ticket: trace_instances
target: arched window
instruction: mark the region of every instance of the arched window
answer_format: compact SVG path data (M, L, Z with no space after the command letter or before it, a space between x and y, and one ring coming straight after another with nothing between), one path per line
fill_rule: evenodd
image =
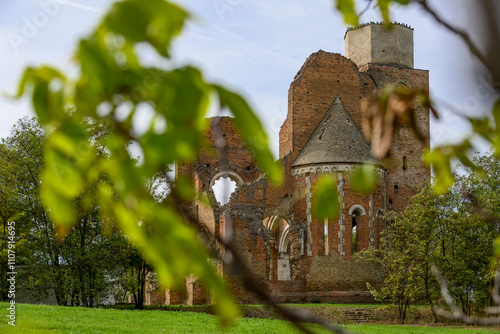
M357 217L356 213L353 213L352 218L352 254L355 254L357 251L358 242L357 227Z
M324 239L323 237L324 242L323 245L324 255L329 255L329 231L328 227L329 221L327 217L324 221L323 231L324 233Z

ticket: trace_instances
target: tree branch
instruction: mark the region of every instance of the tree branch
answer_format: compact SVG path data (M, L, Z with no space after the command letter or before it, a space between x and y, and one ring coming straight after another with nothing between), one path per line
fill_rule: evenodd
M465 42L472 54L473 54L490 70L487 60L484 56L479 50L470 37L467 32L451 25L443 19L441 17L434 9L430 7L426 0L418 0L417 3L421 5L423 9L431 15L435 20L437 22L443 26L451 32L457 35Z

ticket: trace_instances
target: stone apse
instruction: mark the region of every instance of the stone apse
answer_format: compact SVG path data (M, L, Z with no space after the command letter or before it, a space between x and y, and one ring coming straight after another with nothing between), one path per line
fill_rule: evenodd
M231 232L234 245L266 289L278 302L369 302L373 300L366 283L377 286L383 281L383 275L375 265L355 261L353 253L379 246L384 223L380 213L384 210L402 211L419 186L429 182L430 171L421 160L422 152L429 145L418 140L409 128L402 127L397 130L392 141L389 160L382 162L373 157L369 142L362 132L362 104L386 84L402 85L412 89L428 89L428 71L413 68L413 29L396 23L391 31L379 24L370 24L346 31L345 39L345 56L320 50L310 55L291 83L288 94L288 113L279 133L279 159L285 180L281 188L274 188L256 165L229 117L215 117L210 119L211 126L207 136L208 143L215 148L202 150L197 161L189 165L178 165L175 173L190 176L198 191L212 199L213 208L194 201L191 206L194 214L204 229L221 238ZM319 222L311 213L312 190L318 177L326 172L336 175L341 212L337 218ZM207 302L207 294L195 277L186 278L186 289L170 290L156 298L157 302L198 304ZM364 163L375 165L379 178L376 190L368 196L360 195L350 190L349 173ZM222 205L215 200L214 185L221 178L230 178L237 185L228 203ZM429 138L429 110L421 106L415 106L416 119L420 132ZM230 282L238 301L249 303L257 301L234 280ZM227 159L222 159L216 154L215 146L219 136L226 141ZM219 270L223 273L222 260L225 250L214 240L206 240L219 255Z

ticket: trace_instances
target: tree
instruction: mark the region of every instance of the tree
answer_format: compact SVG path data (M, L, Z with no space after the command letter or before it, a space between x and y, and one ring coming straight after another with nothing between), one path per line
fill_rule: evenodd
M5 162L3 158L0 161L0 222L1 226L0 243L0 277L1 281L0 286L0 300L7 300L7 293L9 285L7 279L7 273L11 270L8 270L8 223L15 219L16 215L12 201L15 195L15 189L9 184L13 174L12 165ZM2 143L0 146L0 157L7 157L11 155L10 150Z
M54 227L47 215L38 198L40 185L38 177L43 164L42 152L45 141L45 135L39 124L33 119L23 118L12 129L10 137L2 140L2 154L0 158L3 172L2 193L8 194L8 199L2 213L4 224L12 219L13 215L17 215L17 225L16 232L17 240L16 247L22 251L17 254L17 263L23 265L29 264L24 262L34 254L43 254L43 261L53 264L51 270L45 273L46 277L40 281L52 284L57 300L62 302L63 290L62 273L59 272L60 246L53 238ZM31 243L31 247L26 247L27 243ZM33 250L28 252L29 248Z
M498 212L499 201L494 201L497 197L496 178L498 160L491 155L475 157L474 162L482 167L486 174L481 176L471 169L467 174L459 178L459 182L451 189L444 194L438 195L429 187L424 188L421 192L412 198L412 203L400 214L388 212L385 217L387 224L384 234L380 258L374 258L370 251L364 254L365 259L381 262L386 274L383 286L379 290L371 289L379 299L392 301L398 308L400 321L404 323L407 307L412 303L425 303L431 306L434 313L435 305L442 303L438 282L430 270L434 264L447 278L450 286L450 292L457 301L463 313L467 315L480 314L488 302L488 296L491 289L491 259L493 255L493 241L499 232L500 224L488 224L482 217L476 214L471 203L463 200L463 194L474 193L476 198L480 198L488 203L481 203L482 207L488 207L491 212Z
M437 197L429 186L412 198L411 204L400 214L390 211L385 214L386 227L383 233L382 246L379 259L385 272L385 277L383 285L378 291L372 288L373 293L381 300L390 301L396 305L398 309L399 320L404 323L408 308L411 304L423 302L433 306L434 301L439 295L436 290L436 282L431 273L430 267L436 260L436 254L440 252L442 244L440 240L444 232L443 225L448 220L454 221L456 217L452 200L454 196L450 193ZM370 250L361 255L369 260L374 260Z
M35 298L48 295L50 289L54 291L58 304L63 305L70 303L74 305L93 306L97 296L108 288L109 278L117 275L124 266L127 243L122 235L113 230L113 224L109 223L107 235L104 232L95 203L81 204L87 199L83 196L75 201L75 205L79 206L78 222L62 240L58 239L57 228L46 213L39 197L40 189L43 185L40 181L40 176L44 163L44 149L46 141L45 133L36 119L23 118L14 126L10 136L2 140L0 163L3 181L0 185L0 194L8 194L8 200L2 203L1 216L4 224L15 219L16 227L16 261L21 267L18 279ZM84 205L92 209L84 209Z
M153 269L151 265L147 264L139 252L135 248L130 248L129 255L129 270L126 272L124 277L126 284L127 291L131 293L134 299L135 309L144 309L144 298L146 291L146 287L147 283L155 285L156 284L156 280L153 274Z

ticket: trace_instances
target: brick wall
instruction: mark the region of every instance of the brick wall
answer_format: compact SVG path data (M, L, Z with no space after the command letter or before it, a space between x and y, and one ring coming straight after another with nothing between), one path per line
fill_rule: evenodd
M367 282L375 286L379 286L383 278L382 273L376 265L358 262L353 259L344 259L334 252L328 256L317 256L312 259L306 282L306 292L351 291L367 291Z
M422 159L422 155L425 149L429 147L430 130L429 115L429 109L418 105L414 105L414 110L415 116L419 130L426 138L425 142L420 142L412 131L406 127L402 127L398 130L393 139L390 151L391 158L383 162L387 169L387 200L392 202L391 208L401 212L408 203L410 197L414 195L423 185L430 182L430 168L423 163ZM411 89L428 91L429 84L428 71L394 66L368 64L359 69L360 71L369 74L375 81L380 88L388 84L401 84L405 85ZM406 170L403 170L403 156L406 160Z

